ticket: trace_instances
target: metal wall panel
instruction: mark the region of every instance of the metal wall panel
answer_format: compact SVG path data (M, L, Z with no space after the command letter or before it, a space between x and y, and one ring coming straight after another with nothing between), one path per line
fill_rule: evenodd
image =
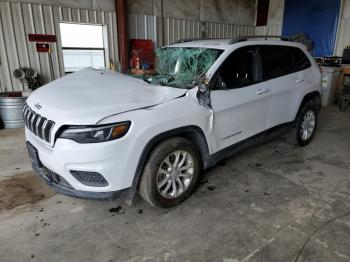
M128 22L129 30L129 35L130 39L148 39L153 40L153 42L157 43L157 30L158 26L156 17L155 16L147 15L137 15L129 14L129 24Z
M157 48L158 47L163 45L162 36L162 18L150 15L141 15L129 14L129 35L130 39L148 39L153 40ZM164 45L167 45L181 39L188 38L200 38L201 32L201 23L198 21L185 20L181 19L169 18L164 18Z
M172 43L178 40L188 38L201 38L201 22L197 21L186 20L170 18L166 18L165 21L165 45L171 44Z
M205 37L208 38L233 38L243 36L253 35L254 33L255 28L254 26L242 25L226 24L218 23L206 22L205 25Z
M281 35L282 30L281 25L269 25L265 26L259 26L255 27L255 35L265 35L263 36L270 35Z
M181 39L196 38L233 38L239 36L253 35L255 31L255 26L241 25L227 24L210 22L189 20L170 18L164 18L164 45L167 45ZM129 14L129 35L131 39L148 39L153 40L156 46L158 47L163 45L162 36L162 19L159 17L148 15L143 15Z
M109 58L118 64L117 24L115 12L94 11L82 9L35 4L20 3L14 2L0 2L0 92L11 91L20 91L23 89L21 83L12 77L12 72L19 67L31 67L38 71L42 79L43 84L53 80L50 74L48 53L37 53L35 50L35 43L28 41L28 34L32 33L45 34L57 34L57 43L52 45L53 51L52 55L54 80L55 79L64 75L64 69L59 26L59 22L89 23L94 24L100 24L104 26L106 46L106 55L107 65L109 65Z

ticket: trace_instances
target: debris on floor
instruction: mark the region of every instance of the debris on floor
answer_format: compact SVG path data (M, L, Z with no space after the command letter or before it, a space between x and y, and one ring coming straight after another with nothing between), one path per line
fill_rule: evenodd
M118 205L117 207L111 208L109 210L110 213L114 213L111 215L114 216L116 214L124 214L125 212L125 210L123 210L122 206Z
M11 177L7 179L0 181L0 211L4 209L10 209L15 207L21 205L28 203L32 203L39 200L53 196L56 193L49 187L37 176L32 172L25 172Z
M209 191L214 191L216 188L216 186L211 185L207 187Z
M123 208L120 206L118 206L114 208L110 208L109 211L109 212L113 213L117 213Z

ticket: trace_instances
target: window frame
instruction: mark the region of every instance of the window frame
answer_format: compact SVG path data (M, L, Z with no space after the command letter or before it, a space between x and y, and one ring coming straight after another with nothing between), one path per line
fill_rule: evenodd
M209 85L209 89L212 91L217 91L224 90L228 91L240 89L248 87L259 83L262 82L262 68L260 55L258 47L260 46L256 45L244 45L246 46L237 47L239 48L235 49L229 54L227 56L224 60L216 70L211 79ZM214 88L215 83L217 80L220 71L224 65L227 60L236 52L245 48L252 48L255 54L256 58L255 64L257 73L257 81L253 84L240 87L232 88L223 88L217 89L219 88Z
M83 50L90 51L103 51L103 54L104 68L106 68L106 51L104 31L104 25L100 24L81 23L71 22L66 22L62 21L58 24L67 24L82 25L86 25L101 26L102 32L103 43L103 47L64 47L62 43L62 38L61 40L62 58L64 73L66 74L70 74L75 72L77 71L67 71L65 70L64 57L63 51L66 50L78 50L85 51Z

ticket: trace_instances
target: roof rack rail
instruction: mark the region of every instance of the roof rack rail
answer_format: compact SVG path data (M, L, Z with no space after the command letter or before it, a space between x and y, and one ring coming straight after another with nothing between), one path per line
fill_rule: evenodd
M284 36L268 35L258 35L254 36L244 36L232 39L229 43L232 44L240 42L247 41L248 39L261 38L265 39L266 41L269 38L273 38L280 39L282 41L292 41L294 40L289 37Z
M172 43L172 44L183 43L192 41L199 40L199 38L195 39L196 38L188 38L186 39L180 39L173 42Z

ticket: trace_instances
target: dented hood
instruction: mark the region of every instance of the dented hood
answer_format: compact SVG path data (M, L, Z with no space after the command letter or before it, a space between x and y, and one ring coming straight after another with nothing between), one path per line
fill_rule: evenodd
M40 88L31 94L27 100L28 105L39 114L58 123L65 124L94 124L103 118L112 115L141 108L153 106L180 97L186 93L186 89L180 89L163 86L157 86L151 85L143 81L120 73L114 72L96 70L91 68L87 68L80 71L64 77L50 83Z

